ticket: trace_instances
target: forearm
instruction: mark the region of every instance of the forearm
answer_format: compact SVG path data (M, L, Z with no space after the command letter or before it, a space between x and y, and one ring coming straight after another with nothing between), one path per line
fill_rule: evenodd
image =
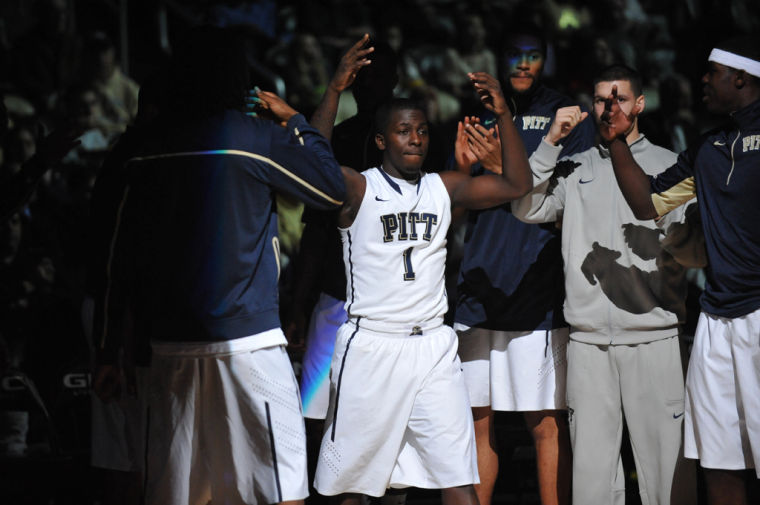
M651 200L651 188L649 178L634 159L626 142L621 139L615 139L609 144L610 155L618 184L627 202L637 219L643 220L656 218L658 215Z
M533 188L533 178L524 145L514 124L511 116L509 112L498 116L498 123L501 134L502 173L501 175L521 196L527 193Z
M309 123L316 129L329 141L331 137L334 123L336 118L341 92L329 84L321 100Z
M553 145L543 140L529 159L530 166L533 177L533 189L526 195L512 202L511 206L512 214L522 221L532 223L554 222L562 209L561 201L553 194L549 194L549 180L554 172L562 147ZM557 181L558 186L563 181Z

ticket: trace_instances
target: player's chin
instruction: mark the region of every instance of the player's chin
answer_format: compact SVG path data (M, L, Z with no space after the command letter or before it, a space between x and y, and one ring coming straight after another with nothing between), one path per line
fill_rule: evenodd
M534 78L529 76L510 76L510 85L513 91L517 93L524 93L529 91L532 87L534 82Z

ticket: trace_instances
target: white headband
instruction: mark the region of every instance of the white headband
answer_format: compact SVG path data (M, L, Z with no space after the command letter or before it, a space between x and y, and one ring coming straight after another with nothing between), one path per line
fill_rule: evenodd
M713 48L707 60L728 66L739 70L743 70L749 74L760 78L760 61L758 61L723 50L715 48Z

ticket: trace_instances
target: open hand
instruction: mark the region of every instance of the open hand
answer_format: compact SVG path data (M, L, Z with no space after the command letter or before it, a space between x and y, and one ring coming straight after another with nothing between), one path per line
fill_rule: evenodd
M471 150L475 155L483 167L491 172L498 174L502 174L501 144L499 134L498 125L494 125L494 128L486 129L478 120L465 125L465 130Z
M258 114L263 117L271 119L281 126L285 127L289 119L299 113L289 105L281 98L274 93L266 91L258 91L256 95L259 100L259 110Z
M457 133L455 141L455 160L459 168L465 168L469 169L473 165L478 162L478 159L474 152L471 150L467 135L465 132L466 125L469 125L471 121L475 121L478 119L474 117L465 117L464 121L459 121L457 125Z
M481 101L486 108L498 116L510 113L498 80L489 74L484 72L476 72L472 73L467 73Z
M627 115L621 108L617 96L617 85L613 85L610 95L605 100L605 106L604 111L601 116L601 120L599 128L600 134L605 141L610 142L616 138L620 138L624 140L626 136L632 129L637 115L641 112L642 108L638 103L634 105Z
M365 47L369 40L369 35L367 33L343 55L335 72L329 84L329 86L339 93L348 88L354 81L359 71L365 66L372 63L367 57L370 53L374 51L374 47Z

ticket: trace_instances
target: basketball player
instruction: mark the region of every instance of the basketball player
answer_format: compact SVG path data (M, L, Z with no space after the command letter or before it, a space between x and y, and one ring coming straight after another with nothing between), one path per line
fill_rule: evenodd
M428 125L425 112L411 99L394 99L377 110L375 143L383 153L382 165L360 174L344 167L348 197L337 218L342 238L347 281L346 323L339 329L332 362L330 401L315 481L315 489L342 504L359 504L361 494L380 497L389 488L417 487L442 489L443 504L478 504L473 485L478 482L472 418L457 352L456 332L442 323L447 304L444 282L446 234L450 225L451 207L485 208L518 198L530 190L532 184L526 154L497 80L486 73L468 74L486 107L495 113L502 136L503 174L472 178L456 171L430 175L420 171L428 149ZM467 121L459 123L456 144L457 164L474 164L464 131L473 126ZM322 103L331 113L314 115L324 121L313 126L329 132L337 100L327 97Z

